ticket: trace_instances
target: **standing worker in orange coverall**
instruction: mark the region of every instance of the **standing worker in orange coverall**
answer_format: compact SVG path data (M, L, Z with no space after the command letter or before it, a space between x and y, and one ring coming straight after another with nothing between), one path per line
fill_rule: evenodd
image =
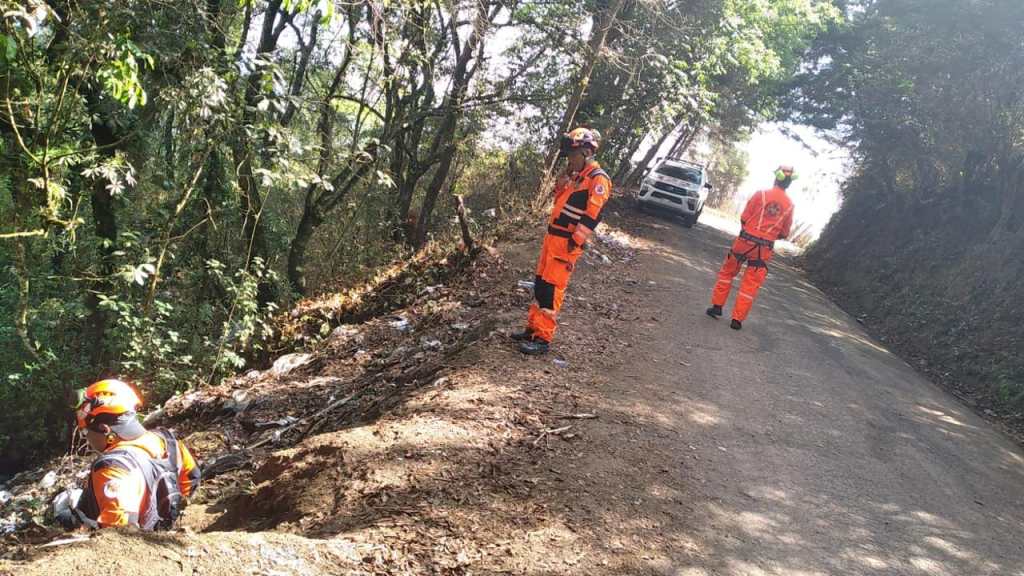
M742 265L747 264L734 307L731 328L737 330L741 329L759 290L767 275L767 264L772 257L775 240L787 238L790 233L793 219L793 204L785 191L797 177L792 166L780 166L775 173L775 180L773 188L756 192L747 203L741 217L742 228L739 236L733 244L718 274L718 279L713 289L711 306L706 312L710 317L717 318L723 315L723 307L731 291L733 278L737 275Z
M608 176L593 158L598 148L600 136L596 129L578 128L562 137L561 150L567 157L567 167L555 186L553 206L537 267L534 288L535 301L531 306L525 331L511 335L514 340L520 342L518 350L529 355L539 355L547 353L557 327L557 315L562 305L566 288L576 262L583 251L583 247L600 222L602 208L610 195L612 186Z

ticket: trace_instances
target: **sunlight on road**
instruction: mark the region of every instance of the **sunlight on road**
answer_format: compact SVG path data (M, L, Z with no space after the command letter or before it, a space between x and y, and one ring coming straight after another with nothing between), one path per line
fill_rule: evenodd
M941 421L950 424L960 427L970 427L959 420L948 415L941 411L918 405L917 410L937 418Z

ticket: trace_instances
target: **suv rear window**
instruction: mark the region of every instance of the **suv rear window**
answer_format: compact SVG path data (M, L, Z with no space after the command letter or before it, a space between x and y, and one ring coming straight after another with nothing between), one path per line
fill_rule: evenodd
M701 175L699 170L690 168L666 165L663 165L656 170L657 173L666 176L686 181L695 184L700 184Z

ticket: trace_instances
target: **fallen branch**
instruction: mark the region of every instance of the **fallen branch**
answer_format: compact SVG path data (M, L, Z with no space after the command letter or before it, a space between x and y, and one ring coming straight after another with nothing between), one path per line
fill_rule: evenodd
M80 535L72 537L55 540L45 544L39 545L38 548L48 548L55 547L82 542L89 540L89 535Z
M535 448L544 439L550 435L559 435L567 431L572 428L572 425L562 427L553 429L545 429L533 442L532 444Z
M312 416L300 418L290 424L275 431L265 438L241 450L220 456L202 467L202 475L205 480L241 468L251 460L251 451L281 438L285 432L295 428L301 424L308 422L309 425L300 437L300 440L308 436L314 427L322 423L327 413L336 408L352 400L357 395L354 393L346 397L333 402Z
M251 450L262 446L272 441L276 438L280 438L285 433L295 428L304 423L311 423L302 436L304 438L309 432L315 422L332 410L348 402L357 395L354 393L344 398L333 402L326 407L310 417L304 417L297 420L293 423L276 431L266 438L248 447L247 450Z
M563 419L576 419L580 420L591 419L597 419L598 415L590 413L577 413L575 414L560 414L554 415L558 418Z
M247 449L242 451L226 454L218 457L201 468L203 481L208 480L212 478L241 468L251 460L251 456Z
M146 415L143 421L143 426L148 428L156 426L163 419L166 414L165 408L162 406L154 411Z
M326 419L325 417L330 411L347 403L355 397L357 393L353 393L348 396L332 403L322 410L310 420L310 424L300 436L300 440L305 438L323 423Z

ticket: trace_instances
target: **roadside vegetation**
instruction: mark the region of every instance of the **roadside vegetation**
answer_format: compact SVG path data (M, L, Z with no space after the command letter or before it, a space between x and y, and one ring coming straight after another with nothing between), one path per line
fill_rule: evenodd
M854 172L843 188L844 205L805 260L812 278L905 358L989 415L1024 423L1024 354L1022 296L1024 233L1024 89L1024 48L1012 38L1024 23L1024 5L1008 0L963 3L953 0L903 0L888 2L849 2L847 22L820 36L791 94L797 120L835 131L853 150Z
M551 145L568 126L586 123L604 132L602 160L621 185L637 179L644 164L630 158L672 138L680 155L702 130L728 143L777 113L781 86L791 79L812 39L839 16L832 3L815 0L589 1L482 0L477 2L256 0L221 0L82 2L0 1L0 310L0 400L7 408L0 426L0 459L6 472L66 447L75 389L114 373L142 384L150 404L263 363L281 349L282 321L298 298L359 287L389 266L431 246L455 245L463 236L453 224L459 194L466 197L472 234L486 233L531 206L554 160Z

